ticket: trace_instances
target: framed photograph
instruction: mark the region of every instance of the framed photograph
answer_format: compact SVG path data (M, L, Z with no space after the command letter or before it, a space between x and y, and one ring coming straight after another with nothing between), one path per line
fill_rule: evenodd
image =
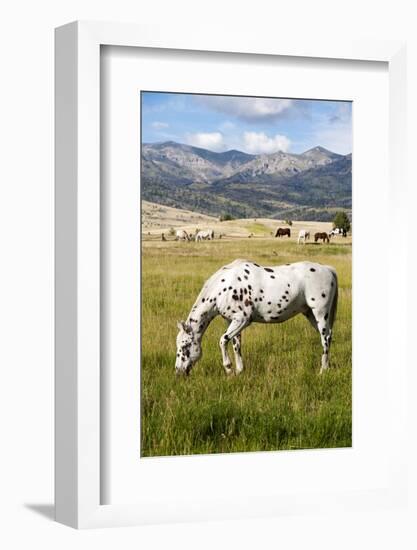
M406 388L405 315L390 315L405 287L405 248L397 246L395 230L380 238L380 228L400 224L403 211L405 118L404 99L405 63L404 44L384 41L292 44L261 36L249 41L242 31L213 37L206 29L184 37L170 30L114 24L76 22L56 30L56 518L76 528L289 514L316 510L401 506L406 496L404 437Z

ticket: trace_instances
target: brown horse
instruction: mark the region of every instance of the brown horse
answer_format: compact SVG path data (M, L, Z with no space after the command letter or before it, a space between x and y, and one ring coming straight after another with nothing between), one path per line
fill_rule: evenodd
M279 227L276 232L275 235L275 237L279 237L287 235L290 239L291 235L291 233L289 228L283 228Z
M324 242L322 243L326 242L329 243L330 241L328 234L325 232L316 232L314 236L314 241L317 242L321 239Z

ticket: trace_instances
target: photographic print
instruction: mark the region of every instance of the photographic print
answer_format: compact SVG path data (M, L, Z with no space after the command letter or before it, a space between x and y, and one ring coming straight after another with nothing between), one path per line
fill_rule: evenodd
M350 447L352 443L352 102L346 101L216 95L140 91L141 108L141 457Z

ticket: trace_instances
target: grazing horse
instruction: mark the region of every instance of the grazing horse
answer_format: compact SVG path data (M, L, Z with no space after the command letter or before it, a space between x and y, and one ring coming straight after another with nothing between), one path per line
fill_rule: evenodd
M289 237L291 236L291 232L289 228L282 228L280 227L276 230L275 237L279 237L287 235Z
M178 241L190 241L190 238L188 234L185 230L177 230L175 240Z
M299 245L301 241L303 241L305 245L305 243L307 242L305 241L310 239L310 232L306 230L302 229L299 231L298 238L298 243Z
M334 228L329 234L329 238L335 236L341 236L345 237L347 236L347 232L346 231L344 228Z
M326 242L329 243L330 241L328 234L325 232L316 232L314 236L314 241L317 242L321 239L324 242L322 243Z
M212 229L211 229L204 231L202 230L198 231L195 236L195 241L197 242L203 240L214 240L214 230Z
M331 267L309 262L303 262L271 267L264 267L254 262L239 259L220 269L208 279L196 300L187 319L178 323L179 332L176 339L177 349L175 368L177 374L189 374L193 366L199 359L202 353L201 344L202 338L209 324L216 316L221 315L228 323L228 328L219 340L224 368L227 375L233 372L232 363L227 350L228 343L232 340L236 364L236 375L243 370L241 351L241 332L253 322L264 323L283 323L301 312L319 333L323 350L320 373L329 367L328 358L337 306L338 286L336 271Z

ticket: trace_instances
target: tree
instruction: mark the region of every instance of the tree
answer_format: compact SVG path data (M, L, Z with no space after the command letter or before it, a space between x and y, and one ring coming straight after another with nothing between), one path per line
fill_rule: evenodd
M220 216L219 220L220 222L225 221L229 221L234 219L232 215L228 213L222 213Z
M350 231L351 225L350 220L347 214L343 211L338 211L340 212L337 212L333 220L333 227L336 228L341 228L348 232Z

